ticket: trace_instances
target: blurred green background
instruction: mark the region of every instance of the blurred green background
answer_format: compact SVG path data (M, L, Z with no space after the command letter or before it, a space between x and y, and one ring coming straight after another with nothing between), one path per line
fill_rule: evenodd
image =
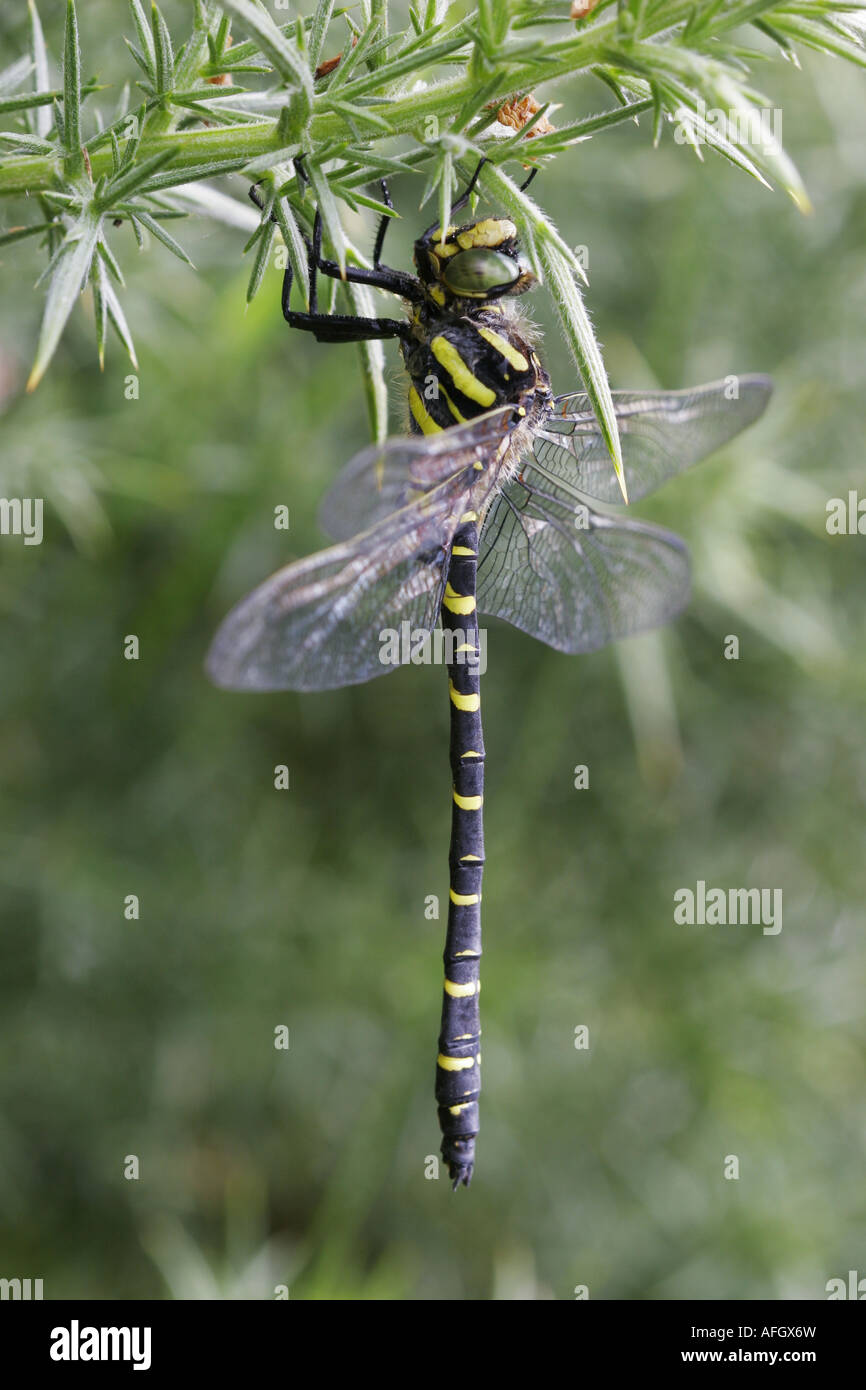
M140 400L123 397L129 366L115 341L100 376L85 303L37 394L22 394L41 309L38 251L28 243L3 252L1 495L46 498L44 545L2 540L2 1015L0 1276L43 1277L46 1298L272 1297L277 1283L301 1299L567 1299L584 1283L593 1299L822 1298L827 1279L866 1268L863 1104L864 689L863 538L826 536L825 501L862 485L866 252L862 75L816 59L759 75L783 106L783 134L816 203L810 219L726 164L629 125L575 148L540 177L534 191L573 244L589 248L589 304L614 386L683 386L738 371L770 370L778 387L768 416L734 446L639 510L677 528L694 551L695 599L674 628L586 658L566 658L492 623L484 688L488 757L483 1127L474 1186L456 1195L423 1173L439 1142L432 1092L445 919L425 920L425 896L447 897L448 705L442 671L413 667L363 687L315 696L234 696L209 688L201 668L208 641L229 606L277 566L322 545L316 506L340 466L367 437L355 349L318 345L284 327L275 268L246 312L242 234L194 220L178 228L196 273L158 247L139 257L127 230L115 234L140 358ZM784 928L676 926L672 894L701 878L712 885L782 887ZM115 83L126 74L124 5L83 6L85 69ZM573 388L575 376L541 290L532 299L556 389ZM405 220L392 231L389 259L407 264L422 180L392 189ZM590 77L562 86L560 121L610 104ZM23 24L11 13L0 24L7 61L23 48ZM396 431L404 421L397 356L390 346ZM278 503L292 508L288 537L271 523ZM61 5L42 15L56 53ZM274 765L290 766L291 790L273 790ZM740 661L723 659L725 635L740 636ZM124 920L124 896L140 896L140 921ZM122 659L128 633L140 636L140 661ZM590 765L590 789L572 788L577 763ZM740 1180L724 1181L725 1155L739 1156ZM272 1045L277 1025L291 1029L287 1053ZM128 1154L140 1158L140 1180L123 1178ZM589 1025L590 1050L574 1048L577 1025ZM7 225L30 215L21 203L3 210Z

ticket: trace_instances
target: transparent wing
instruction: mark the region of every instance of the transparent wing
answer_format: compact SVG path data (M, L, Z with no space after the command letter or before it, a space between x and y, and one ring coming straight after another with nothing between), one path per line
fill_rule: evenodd
M450 545L457 517L471 494L471 479L463 469L416 503L392 514L368 531L280 570L239 603L221 624L205 663L210 678L221 687L238 690L320 690L360 683L395 668L383 658L382 629L397 629L407 619L413 629L434 627L438 615Z
M601 515L516 479L501 490L488 511L481 539L478 570L478 611L504 620L559 651L574 653L594 651L610 642L668 622L683 608L689 597L689 559L685 544L674 534L644 522Z
M636 501L719 448L762 415L772 390L770 378L754 375L734 377L690 390L665 392L613 392L613 398L621 438L626 482L630 501ZM539 465L554 477L566 481L589 497L612 504L622 500L610 457L585 393L558 396L550 415L535 434L534 453Z
M427 436L395 437L363 449L346 465L326 496L319 512L320 525L327 534L337 540L346 539L382 520L390 513L402 508L437 485L470 455L492 456L507 429L514 407L504 407L478 417L468 424Z

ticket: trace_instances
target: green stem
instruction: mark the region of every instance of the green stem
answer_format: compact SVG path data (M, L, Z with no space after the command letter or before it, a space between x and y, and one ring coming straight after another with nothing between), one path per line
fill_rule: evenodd
M615 63L617 44L624 41L617 17L543 48L543 57L536 57L520 39L505 44L497 60L501 70L490 101L503 100L516 93L587 71L601 62ZM276 119L257 123L189 131L144 132L137 154L139 161L168 148L174 152L170 167L179 174L197 165L224 160L253 160L273 152L285 160L300 150L300 143L287 148L278 135ZM417 131L431 115L442 118L444 124L477 90L477 76L470 70L420 91L398 95L383 108L393 135ZM0 163L0 196L52 188L61 172L59 160L49 155L16 156ZM344 114L330 109L327 90L316 97L308 135L314 147L330 141L354 141L355 136ZM387 96L389 85L399 78L387 61L381 68L349 83L339 94L346 102L363 93ZM645 20L640 37L642 41L685 22L693 7L692 0L661 6L658 16ZM111 155L106 146L92 150L91 163L94 178L111 171ZM442 36L438 44L459 37L471 41L466 19ZM774 0L753 0L743 5L743 14L772 8ZM715 23L724 28L731 18L722 16Z

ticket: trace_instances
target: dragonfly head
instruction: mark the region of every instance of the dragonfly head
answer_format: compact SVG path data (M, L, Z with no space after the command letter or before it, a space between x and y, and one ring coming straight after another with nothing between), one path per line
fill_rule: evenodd
M415 242L415 263L420 277L432 299L442 308L458 300L471 300L476 306L502 297L521 294L533 287L536 279L520 251L516 227L509 219L487 218L469 225L449 227L443 237L438 223Z

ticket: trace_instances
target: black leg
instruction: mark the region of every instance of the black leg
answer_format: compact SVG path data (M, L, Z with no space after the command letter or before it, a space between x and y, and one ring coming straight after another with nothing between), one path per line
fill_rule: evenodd
M308 314L283 310L286 321L294 328L312 332L318 342L348 343L390 338L405 338L409 336L408 327L403 321L385 318L368 318L350 315Z
M351 315L330 315L317 312L315 292L315 276L318 263L311 260L310 312L293 311L290 304L293 275L290 261L286 266L283 279L281 302L283 316L291 327L310 332L321 342L354 342L383 338L400 337L407 338L410 334L409 326L401 320L386 318L369 318Z
M309 312L314 315L318 313L317 294L317 274L321 257L322 231L322 220L318 207L315 214L312 244L308 246L309 298Z
M381 266L381 259L386 233L391 219L384 215L380 220L373 252L373 264L375 270L379 270ZM389 209L393 209L393 205L386 180L382 179L380 185L384 203Z
M464 192L452 206L452 213L461 209L466 206L475 189L482 170L484 166L488 161L487 156L482 156Z
M319 342L354 342L393 337L409 338L410 327L401 320L350 315L334 315L319 313L317 299L317 276L318 272L352 283L362 283L388 290L413 300L424 299L423 289L415 277L381 266L378 260L385 231L380 225L376 245L376 268L371 271L349 266L343 273L337 264L323 259L321 254L322 234L322 220L318 208L314 220L312 240L307 239L309 278L309 312L302 312L291 309L293 274L291 262L287 262L282 283L281 304L283 316L289 325L300 330L312 332ZM263 212L266 204L255 183L249 190L250 199ZM308 182L300 157L294 161L298 180ZM392 206L383 180L383 189L388 207ZM271 211L270 220L277 220Z
M318 271L332 278L340 279L352 283L365 284L371 287L385 290L414 302L422 302L425 296L419 281L412 275L384 266L371 270L355 267L347 266L344 274L336 262L320 258L317 262Z
M525 181L520 187L520 191L523 192L528 188L539 171L537 167L532 169Z
M481 172L484 166L488 161L485 155L480 160L465 190L451 206L452 215L466 206L475 189ZM419 240L425 243L431 239L434 232L439 230L439 219L430 225Z

